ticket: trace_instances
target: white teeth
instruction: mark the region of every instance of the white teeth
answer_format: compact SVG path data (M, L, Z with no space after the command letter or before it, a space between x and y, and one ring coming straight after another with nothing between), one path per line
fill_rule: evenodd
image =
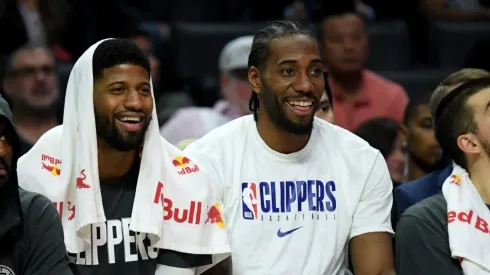
M139 122L140 120L140 118L138 117L124 117L120 119L123 122Z
M310 101L288 101L289 104L293 106L301 106L308 107L312 105L312 102Z

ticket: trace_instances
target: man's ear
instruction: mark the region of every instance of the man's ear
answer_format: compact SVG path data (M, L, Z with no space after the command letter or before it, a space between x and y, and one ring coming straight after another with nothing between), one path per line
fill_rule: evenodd
M261 87L262 85L260 76L260 72L257 67L251 66L248 71L248 79L249 85L253 91L254 92L259 95L260 93Z
M475 134L471 133L467 133L467 134L460 135L457 139L457 144L460 149L466 154L474 154L472 155L480 154L483 150L482 144L481 143L479 139Z

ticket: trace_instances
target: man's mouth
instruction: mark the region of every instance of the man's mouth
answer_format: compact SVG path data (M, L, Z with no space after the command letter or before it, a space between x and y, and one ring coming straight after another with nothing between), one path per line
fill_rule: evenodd
M119 124L127 131L133 132L134 131L138 131L142 129L144 121L144 117L140 116L120 116L122 117L117 117L118 124Z
M313 107L314 103L313 100L308 99L304 99L298 100L300 99L296 99L294 100L287 100L286 103L293 109L296 114L301 116L310 115L313 111Z

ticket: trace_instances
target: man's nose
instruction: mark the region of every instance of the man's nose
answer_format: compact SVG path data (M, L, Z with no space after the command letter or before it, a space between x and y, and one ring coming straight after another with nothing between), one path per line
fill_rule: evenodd
M142 107L142 100L139 93L136 89L132 89L127 92L126 97L124 103L124 105L127 109L132 110L140 110Z
M293 87L295 91L303 93L308 93L312 91L313 91L313 84L310 79L309 75L305 72L306 73L301 73L297 78L295 82Z

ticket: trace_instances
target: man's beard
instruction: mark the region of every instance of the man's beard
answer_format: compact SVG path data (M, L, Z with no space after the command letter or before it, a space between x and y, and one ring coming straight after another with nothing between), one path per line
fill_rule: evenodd
M138 149L139 147L143 145L145 136L152 118L148 116L142 128L139 132L122 132L117 128L116 123L116 119L114 114L111 115L112 119L110 119L98 112L96 108L94 108L95 117L96 129L97 136L101 138L109 145L113 148L117 150L124 151L130 151Z
M313 129L313 125L314 115L311 116L311 120L305 123L297 122L293 121L289 119L283 107L286 102L281 105L279 99L272 90L266 83L262 78L263 88L261 94L260 100L262 100L264 108L273 123L283 129L287 132L295 135L302 136L309 135ZM312 97L309 95L304 95L307 97ZM314 114L315 109L311 114Z

